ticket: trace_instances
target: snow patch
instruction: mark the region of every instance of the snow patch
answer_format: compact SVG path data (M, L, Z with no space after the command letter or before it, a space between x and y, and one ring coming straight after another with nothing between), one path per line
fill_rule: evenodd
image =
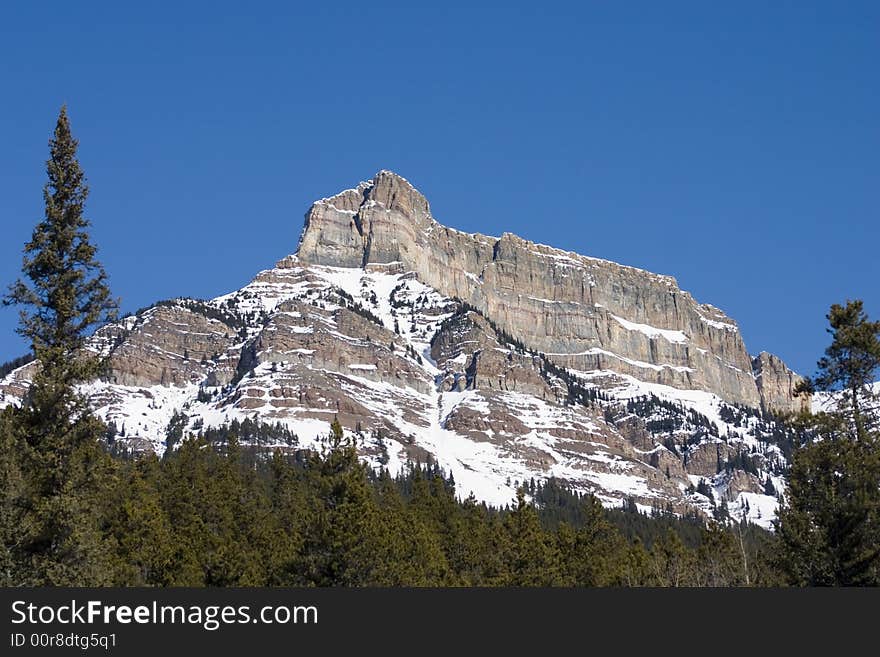
M674 330L660 329L649 325L632 322L612 314L611 317L629 331L636 331L642 333L652 339L662 338L670 342L679 344L688 342L688 338L682 331Z

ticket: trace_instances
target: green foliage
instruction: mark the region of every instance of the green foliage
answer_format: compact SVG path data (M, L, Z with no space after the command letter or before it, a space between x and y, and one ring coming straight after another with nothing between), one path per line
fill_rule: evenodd
M560 583L560 568L558 548L555 541L542 529L537 512L534 507L526 502L524 491L520 488L517 493L516 507L504 518L505 540L505 549L504 554L508 569L508 580L506 584L516 586L549 586Z
M782 548L780 563L792 583L802 585L880 585L880 494L877 489L880 478L880 455L875 444L842 439L821 441L798 451L791 469L785 507L781 511L778 522Z
M246 418L240 421L236 419L230 423L216 427L198 428L198 437L204 438L207 443L213 445L224 445L234 438L240 443L251 446L260 447L271 444L280 444L290 447L295 446L298 442L298 437L289 429L279 422L272 424Z
M63 412L65 402L73 398L72 385L93 378L100 369L100 360L81 352L90 330L115 317L116 303L111 297L103 267L95 258L97 248L90 242L88 233L89 221L82 215L89 188L76 156L78 143L71 133L66 108L62 107L50 146L50 157L47 163L48 180L43 190L45 217L35 228L30 241L24 246L23 273L30 282L17 281L4 299L4 305L21 305L19 333L31 342L34 355L42 364L35 385L44 396L42 412Z
M832 342L818 362L818 374L813 378L806 378L798 388L805 393L819 391L832 393L838 404L832 415L845 423L852 439L866 440L880 428L880 415L877 411L877 396L872 385L875 381L880 367L880 321L870 321L864 311L862 300L848 301L845 306L833 304L827 317L830 327L826 330L832 335Z
M180 411L175 410L170 419L165 431L166 437L166 450L172 450L183 438L184 430L188 422L188 416Z
M574 493L553 480L522 487L514 507L498 510L456 495L454 482L434 464L413 465L395 477L368 469L338 427L327 434L320 452L281 447L270 454L243 450L230 426L217 428L226 438L210 443L203 437L187 436L160 460L153 455L111 461L103 452L95 475L101 479L87 505L79 496L43 498L33 467L22 466L13 409L0 414L2 506L0 525L5 550L0 556L2 582L9 585L72 582L87 585L190 586L500 586L752 585L770 582L765 533L745 537L746 572L735 531L665 514L652 518L635 511L608 511L592 496ZM17 546L23 537L68 541L79 557L43 563ZM47 503L60 505L51 525L35 525L41 532L20 529L32 505ZM73 530L78 540L63 539Z
M798 585L880 585L880 435L877 430L880 418L872 385L880 365L880 322L869 321L863 310L861 301L849 301L845 306L833 305L828 317L832 342L818 363L819 374L800 385L801 392L828 392L837 403L836 407L817 415L803 414L799 420L806 433L816 438L795 452L784 504L777 521L780 537L778 562L789 582Z
M625 503L622 508L606 510L610 522L630 541L640 543L649 551L655 543L672 531L682 540L687 547L692 549L699 546L703 529L705 525L705 519L693 512L687 514L677 515L668 511L654 510L650 515L639 512L634 503Z
M115 302L111 299L103 267L95 260L96 250L89 240L87 220L82 216L88 189L76 156L77 142L71 135L66 109L61 108L47 160L48 181L44 188L45 215L24 248L23 271L29 282L18 280L4 299L4 305L22 305L19 333L29 340L40 365L20 409L6 410L3 421L4 473L3 527L7 562L13 564L8 575L15 583L34 585L75 585L112 583L114 577L113 558L114 544L103 535L105 492L115 476L116 465L101 448L97 438L107 433L104 425L91 414L86 400L77 392L77 384L93 379L101 370L101 359L85 349L90 330L115 316Z

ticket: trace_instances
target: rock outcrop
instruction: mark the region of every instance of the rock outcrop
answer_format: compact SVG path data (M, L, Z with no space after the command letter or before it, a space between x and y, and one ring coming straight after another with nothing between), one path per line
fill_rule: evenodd
M551 356L560 365L582 372L605 370L672 387L710 391L734 404L783 410L794 403L782 385L763 395L753 375L752 363L735 322L715 307L697 303L673 278L536 244L506 232L499 238L461 232L435 222L426 199L404 179L389 171L380 171L372 181L315 203L307 214L297 253L300 263L344 267L398 263L444 295L465 300L528 347Z
M752 360L752 368L760 397L762 410L766 411L791 412L797 412L809 408L809 398L805 395L795 395L795 388L803 378L791 371L780 358L767 352L762 352Z
M168 385L179 386L201 381L209 370L226 383L234 376L237 354L234 347L239 342L238 329L220 320L211 318L198 310L203 304L181 300L157 305L137 317L130 318L119 325L103 329L99 335L112 343L112 355L109 362L108 380L115 384L130 386ZM225 368L216 366L222 359L225 363L226 375L217 375Z

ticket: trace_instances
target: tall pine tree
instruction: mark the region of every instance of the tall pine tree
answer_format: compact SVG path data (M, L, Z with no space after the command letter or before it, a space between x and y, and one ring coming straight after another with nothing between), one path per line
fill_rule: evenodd
M799 386L799 392L810 393L821 392L829 396L834 406L827 419L838 422L853 440L865 441L874 437L880 424L875 383L880 367L880 321L870 321L865 313L862 300L848 301L844 306L833 304L827 317L832 341L818 362L818 372L815 377L805 379Z
M795 452L785 502L778 519L780 542L779 563L791 583L802 585L880 585L880 437L877 430L880 421L873 384L880 368L880 322L872 322L867 318L861 301L850 301L844 306L834 304L828 316L832 341L818 364L818 375L799 386L802 392L826 394L834 404L823 413L801 417L801 423L818 438Z
M19 333L29 340L40 365L23 403L12 421L13 438L26 486L13 507L20 513L12 553L21 567L21 583L69 585L103 583L112 575L107 563L109 544L100 537L99 521L100 488L112 467L97 443L105 428L93 415L76 386L99 375L102 360L85 346L93 328L115 317L116 303L111 297L103 267L96 259L96 249L88 237L89 223L82 214L89 189L76 155L78 141L72 136L66 109L62 106L51 142L44 193L45 214L24 249L23 270L26 279L13 284L3 304L22 306Z

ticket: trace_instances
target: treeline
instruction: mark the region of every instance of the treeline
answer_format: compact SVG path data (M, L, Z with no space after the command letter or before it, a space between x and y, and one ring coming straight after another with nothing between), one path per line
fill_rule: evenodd
M0 557L1 585L292 586L717 586L776 584L777 578L767 559L772 536L742 542L739 530L672 517L651 518L635 511L606 511L594 497L572 493L554 481L523 486L513 507L494 510L473 499L457 500L453 481L435 466L414 466L394 479L385 471L376 474L360 461L336 422L320 452L290 448L261 459L239 446L235 431L225 430L227 440L210 445L203 437L189 436L163 458L149 455L127 460L110 457L105 451L84 448L73 460L64 480L78 485L53 495L29 458L27 437L16 429L16 409L6 409L0 417L3 553ZM44 505L64 505L66 514Z
M13 359L4 363L0 364L0 379L6 377L9 373L33 361L35 357L31 354L27 354Z

